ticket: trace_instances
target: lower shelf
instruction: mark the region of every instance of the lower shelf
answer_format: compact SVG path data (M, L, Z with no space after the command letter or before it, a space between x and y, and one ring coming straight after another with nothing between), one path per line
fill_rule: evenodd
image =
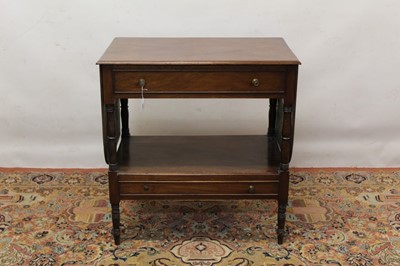
M280 153L278 146L274 140L264 135L253 135L249 136L133 136L122 139L118 152L118 175L136 176L136 180L143 178L146 180L171 180L171 176L180 177L179 180L190 179L196 177L212 180L219 179L218 176L237 176L236 180L243 180L251 177L264 179L270 176L277 176L280 159ZM234 181L236 177L232 177Z
M278 199L280 176L278 171L280 154L277 144L271 139L265 136L136 136L122 139L118 154L117 183L120 199L149 199L162 198L185 199L244 199L265 198Z

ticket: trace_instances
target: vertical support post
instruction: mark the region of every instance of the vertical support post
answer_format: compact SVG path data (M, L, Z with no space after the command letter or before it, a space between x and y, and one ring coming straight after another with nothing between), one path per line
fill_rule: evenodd
M276 123L277 105L277 99L273 98L270 98L269 100L270 104L269 109L269 121L268 132L267 136L270 137L274 137L276 136L275 127Z
M120 200L118 184L117 167L117 146L120 134L119 102L114 99L112 85L113 87L112 66L100 66L101 90L102 115L103 127L103 140L104 152L106 161L109 166L108 176L109 180L110 201L112 208L112 216L113 228L112 232L114 237L115 244L120 244L120 217L119 204Z
M113 171L109 171L109 181L110 199L112 210L112 224L113 226L112 233L114 240L115 244L118 245L120 244L120 237L121 233L120 228L120 210L119 201L120 203L118 188L117 172Z
M281 156L281 160L279 172L280 174L278 204L278 227L277 231L278 239L278 244L282 244L284 236L286 216L286 209L288 202L289 180L289 165L291 160L293 147L295 113L295 109L297 86L298 66L287 66L287 86L285 95L283 101L283 120L282 125Z
M119 119L118 108L118 104L107 104L105 109L106 109L106 125L107 132L106 136L107 142L107 152L109 156L109 172L108 170L109 183L110 201L112 208L112 218L113 228L112 232L116 246L120 244L120 215L119 204L120 200L119 195L118 181L117 170L117 147L119 128L119 123L117 122Z
M110 171L115 171L117 164L117 145L119 137L119 126L118 119L117 104L105 104L106 118L105 124L106 130L106 136L105 143L106 153L108 158L107 162L109 165Z
M129 116L128 103L128 99L120 99L121 105L121 114L122 132L122 137L128 137L130 136L129 127Z
M283 243L286 215L286 209L288 201L289 179L289 166L290 160L291 138L292 126L290 121L292 113L292 107L284 103L283 112L282 138L281 147L281 162L279 171L280 175L279 185L278 208L278 227L277 231L278 239L278 245Z

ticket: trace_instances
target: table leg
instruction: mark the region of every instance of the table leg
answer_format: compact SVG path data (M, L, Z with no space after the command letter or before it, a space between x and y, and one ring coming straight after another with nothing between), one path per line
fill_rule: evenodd
M105 143L106 153L108 158L107 162L109 165L109 171L108 173L109 183L110 201L112 209L113 236L116 245L120 245L120 218L119 203L120 201L118 185L117 168L117 145L119 137L119 109L118 104L106 104L105 107L106 114L105 121L106 125L105 126L106 134Z
M269 100L270 104L269 109L269 119L268 134L266 134L270 137L272 137L276 136L275 127L276 123L277 105L277 99L273 98L270 98Z
M128 137L130 136L129 127L129 116L128 103L128 99L120 99L121 105L121 114L122 132L122 137Z
M118 245L120 244L120 214L119 201L120 203L118 187L117 172L115 171L111 171L111 169L108 173L109 179L109 183L110 201L112 209L112 226L113 224L112 235L113 235L115 244Z
M120 134L120 129L118 105L117 103L113 104L105 104L103 107L103 118L104 144L104 148L106 161L110 168L111 169L115 170L117 165L117 146Z
M118 245L120 244L120 234L121 236L120 227L120 213L119 204L112 204L112 222L113 226L112 235L113 235L115 244Z
M288 201L288 192L289 176L289 172L287 169L286 171L280 170L280 185L279 189L278 208L278 225L277 232L278 244L282 244L285 233L286 211L286 209ZM281 168L282 170L282 165Z
M288 201L289 179L289 165L291 154L292 139L293 135L291 134L293 130L292 126L292 106L284 105L283 110L282 140L281 145L281 162L279 171L280 171L279 189L278 206L278 227L277 231L278 237L278 244L282 244L283 242L285 224L286 214L286 208Z
M278 202L278 227L277 231L278 237L278 243L282 245L285 231L286 209L288 203L289 181L289 165L291 160L293 148L293 143L295 119L295 103L297 83L298 67L294 66L289 68L288 67L287 78L287 91L288 91L283 100L283 107L281 111L283 113L281 137L281 162L279 171L280 173Z

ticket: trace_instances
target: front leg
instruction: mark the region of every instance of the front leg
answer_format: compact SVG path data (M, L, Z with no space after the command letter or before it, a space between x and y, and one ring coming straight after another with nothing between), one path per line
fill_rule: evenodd
M275 129L276 123L277 105L277 99L273 98L270 98L269 100L270 104L269 109L269 120L268 133L268 137L275 137L276 134Z
M128 137L130 136L129 125L129 116L128 103L128 99L120 99L121 105L121 114L122 132L122 137Z
M111 169L108 173L109 179L109 194L112 211L112 224L113 226L112 233L114 240L115 244L118 245L120 244L120 237L121 233L120 228L120 205L119 207L120 199L118 183L118 176L116 171L111 171Z
M278 227L277 232L278 244L283 244L284 234L285 236L285 229L284 231L285 226L286 214L286 210L287 202L286 204L284 199L281 201L279 201L278 206Z
M118 183L117 166L117 145L119 137L119 119L118 104L108 104L105 106L106 114L106 153L108 158L109 170L108 175L109 181L109 185L110 201L112 209L113 236L116 245L120 245L120 216L119 205L120 199Z
M279 185L278 208L278 243L281 244L283 243L284 232L286 216L286 207L288 203L289 181L289 165L291 160L293 148L294 129L295 119L295 110L296 96L297 82L298 66L288 68L287 79L287 94L283 100L283 107L281 112L283 116L281 136L281 161L279 171Z
M281 162L279 172L279 185L278 208L278 227L277 231L278 235L278 244L282 244L283 242L285 224L286 216L286 207L288 203L289 179L289 165L291 153L292 145L292 134L291 136L292 128L291 118L292 112L292 106L283 106L283 119L281 149Z
M113 223L112 236L113 234L115 244L118 245L120 244L120 234L121 236L120 227L120 211L119 204L112 204L112 225Z

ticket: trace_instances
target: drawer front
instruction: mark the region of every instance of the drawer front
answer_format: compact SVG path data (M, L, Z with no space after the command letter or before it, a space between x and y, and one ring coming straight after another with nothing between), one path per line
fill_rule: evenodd
M141 93L140 79L145 81L145 94L164 92L170 93L179 92L223 92L227 93L232 92L266 92L283 93L285 89L285 72L281 71L224 71L219 72L217 71L180 72L176 71L145 71L141 72L129 71L114 71L114 93Z
M176 194L187 195L193 194L208 195L223 195L229 194L244 195L248 194L269 195L277 195L278 191L278 182L121 182L119 186L121 195L146 195L144 194L153 195L172 195Z

